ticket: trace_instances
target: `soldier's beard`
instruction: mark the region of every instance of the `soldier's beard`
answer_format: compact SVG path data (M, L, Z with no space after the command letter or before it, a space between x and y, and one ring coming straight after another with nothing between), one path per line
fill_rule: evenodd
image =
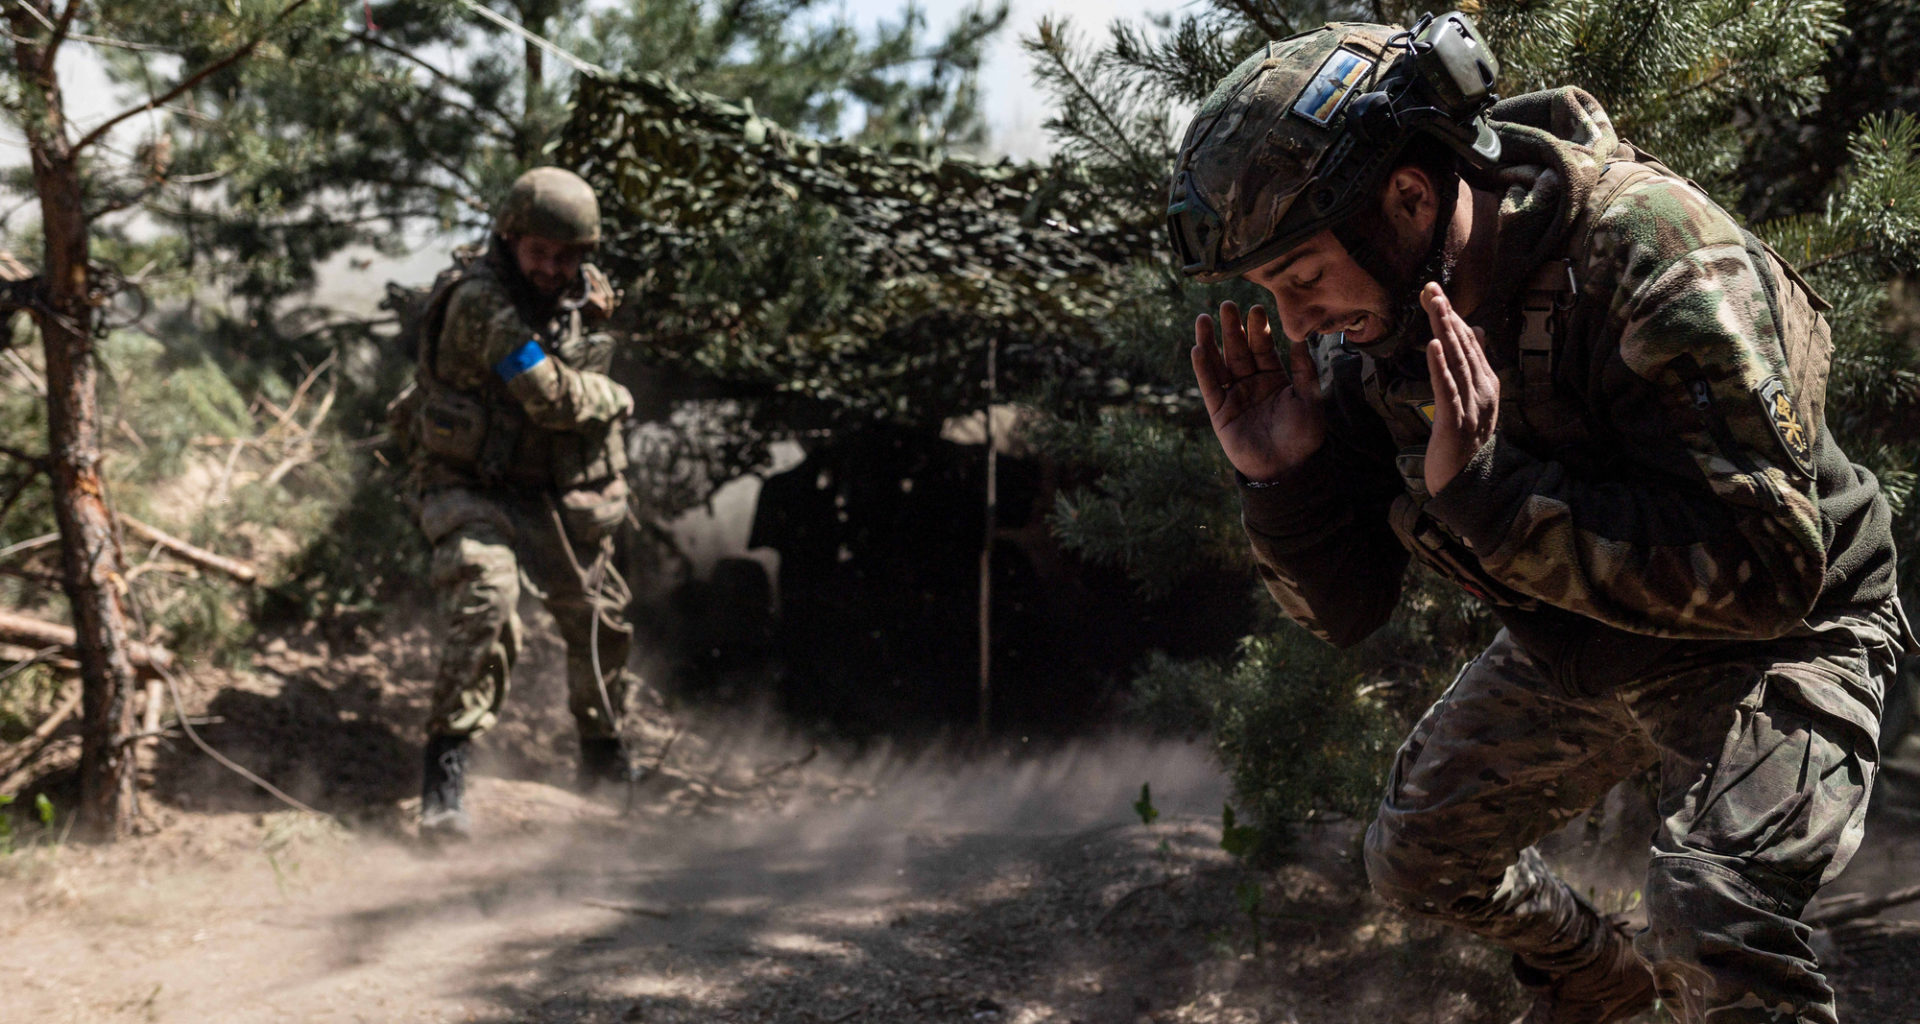
M1380 339L1367 345L1364 350L1378 359L1389 359L1403 352L1422 347L1431 334L1429 318L1420 303L1420 295L1427 283L1438 282L1444 291L1451 288L1457 260L1441 240L1436 239L1416 269L1393 282L1381 281L1390 298L1388 318Z
M1351 346L1376 360L1387 361L1411 349L1422 349L1430 334L1429 320L1418 299L1427 282L1438 282L1444 290L1451 289L1458 255L1446 244L1452 217L1454 189L1447 190L1423 249L1418 236L1406 237L1377 214L1359 219L1359 223L1334 228L1334 233L1356 263L1383 288L1388 300L1378 338Z

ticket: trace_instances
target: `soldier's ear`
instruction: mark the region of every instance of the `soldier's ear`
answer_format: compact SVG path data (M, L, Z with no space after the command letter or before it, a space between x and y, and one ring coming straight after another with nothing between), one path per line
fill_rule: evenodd
M1382 212L1389 226L1397 232L1408 233L1423 238L1432 231L1438 208L1438 196L1431 177L1420 166L1404 165L1395 169L1388 175L1381 194Z

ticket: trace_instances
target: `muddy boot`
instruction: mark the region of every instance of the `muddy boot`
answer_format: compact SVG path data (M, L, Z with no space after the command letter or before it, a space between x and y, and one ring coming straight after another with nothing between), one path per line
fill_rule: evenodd
M471 820L461 804L464 780L471 744L467 736L430 736L425 748L419 834L422 840L433 843L463 841L471 838Z
M1537 993L1531 1008L1513 1024L1605 1024L1630 1018L1651 1008L1657 996L1653 974L1634 949L1623 918L1608 915L1590 944L1591 951L1582 951L1571 958L1576 965L1553 973L1514 957L1513 968L1521 983Z
M604 786L627 783L632 778L625 746L618 737L581 737L580 752L575 786L577 791L584 794L590 794Z

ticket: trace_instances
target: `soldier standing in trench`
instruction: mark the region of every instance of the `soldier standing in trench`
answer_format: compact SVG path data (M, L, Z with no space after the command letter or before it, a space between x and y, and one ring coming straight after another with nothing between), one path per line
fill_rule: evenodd
M1534 998L1525 1023L1596 1024L1637 1015L1659 999L1684 1022L1835 1021L1834 1000L1797 915L1856 851L1873 774L1882 694L1910 634L1896 601L1889 510L1874 478L1843 455L1820 414L1830 348L1822 301L1775 255L1693 185L1619 138L1594 98L1572 87L1495 101L1496 62L1467 19L1456 13L1414 29L1339 23L1265 46L1223 81L1193 119L1178 156L1168 226L1185 271L1206 281L1242 276L1270 291L1274 312L1226 306L1198 321L1192 362L1217 437L1239 476L1245 523L1267 587L1292 617L1337 645L1359 642L1396 606L1409 554L1492 605L1504 628L1422 718L1399 752L1365 850L1374 890L1403 911L1455 924L1505 947ZM1659 765L1659 818L1645 890L1650 926L1634 936L1553 875L1532 843L1585 810L1627 773ZM1316 345L1340 349L1317 371Z
M486 251L444 272L430 294L421 329L416 388L395 409L412 445L406 494L432 550L430 576L447 620L427 731L420 827L423 839L465 838L471 827L461 796L473 738L496 723L523 640L517 609L523 571L557 623L567 648L568 703L579 733L578 781L582 789L628 777L629 761L617 731L630 680L625 667L633 633L626 619L629 588L611 563L613 535L627 515L626 453L621 425L634 408L630 392L607 376L613 350L610 336L590 330L610 315L617 300L605 277L585 259L601 237L598 204L590 186L569 171L542 166L520 176L501 203Z

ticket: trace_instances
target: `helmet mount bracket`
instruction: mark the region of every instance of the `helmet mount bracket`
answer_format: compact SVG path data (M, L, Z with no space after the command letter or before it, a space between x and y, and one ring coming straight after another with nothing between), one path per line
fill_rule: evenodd
M1370 198L1409 140L1420 133L1437 139L1471 165L1490 168L1500 159L1500 142L1484 115L1499 98L1494 88L1500 65L1468 16L1456 11L1436 17L1430 14L1387 38L1366 79L1354 83L1351 97L1331 105L1324 119L1294 111L1331 133L1300 190L1258 239L1234 252L1224 251L1230 232L1192 172L1191 157L1212 132L1210 126L1199 129L1183 147L1167 212L1169 233L1183 273L1207 281L1225 280L1271 261L1327 227L1351 217ZM1332 52L1350 54L1344 37ZM1339 25L1318 32L1341 31Z

